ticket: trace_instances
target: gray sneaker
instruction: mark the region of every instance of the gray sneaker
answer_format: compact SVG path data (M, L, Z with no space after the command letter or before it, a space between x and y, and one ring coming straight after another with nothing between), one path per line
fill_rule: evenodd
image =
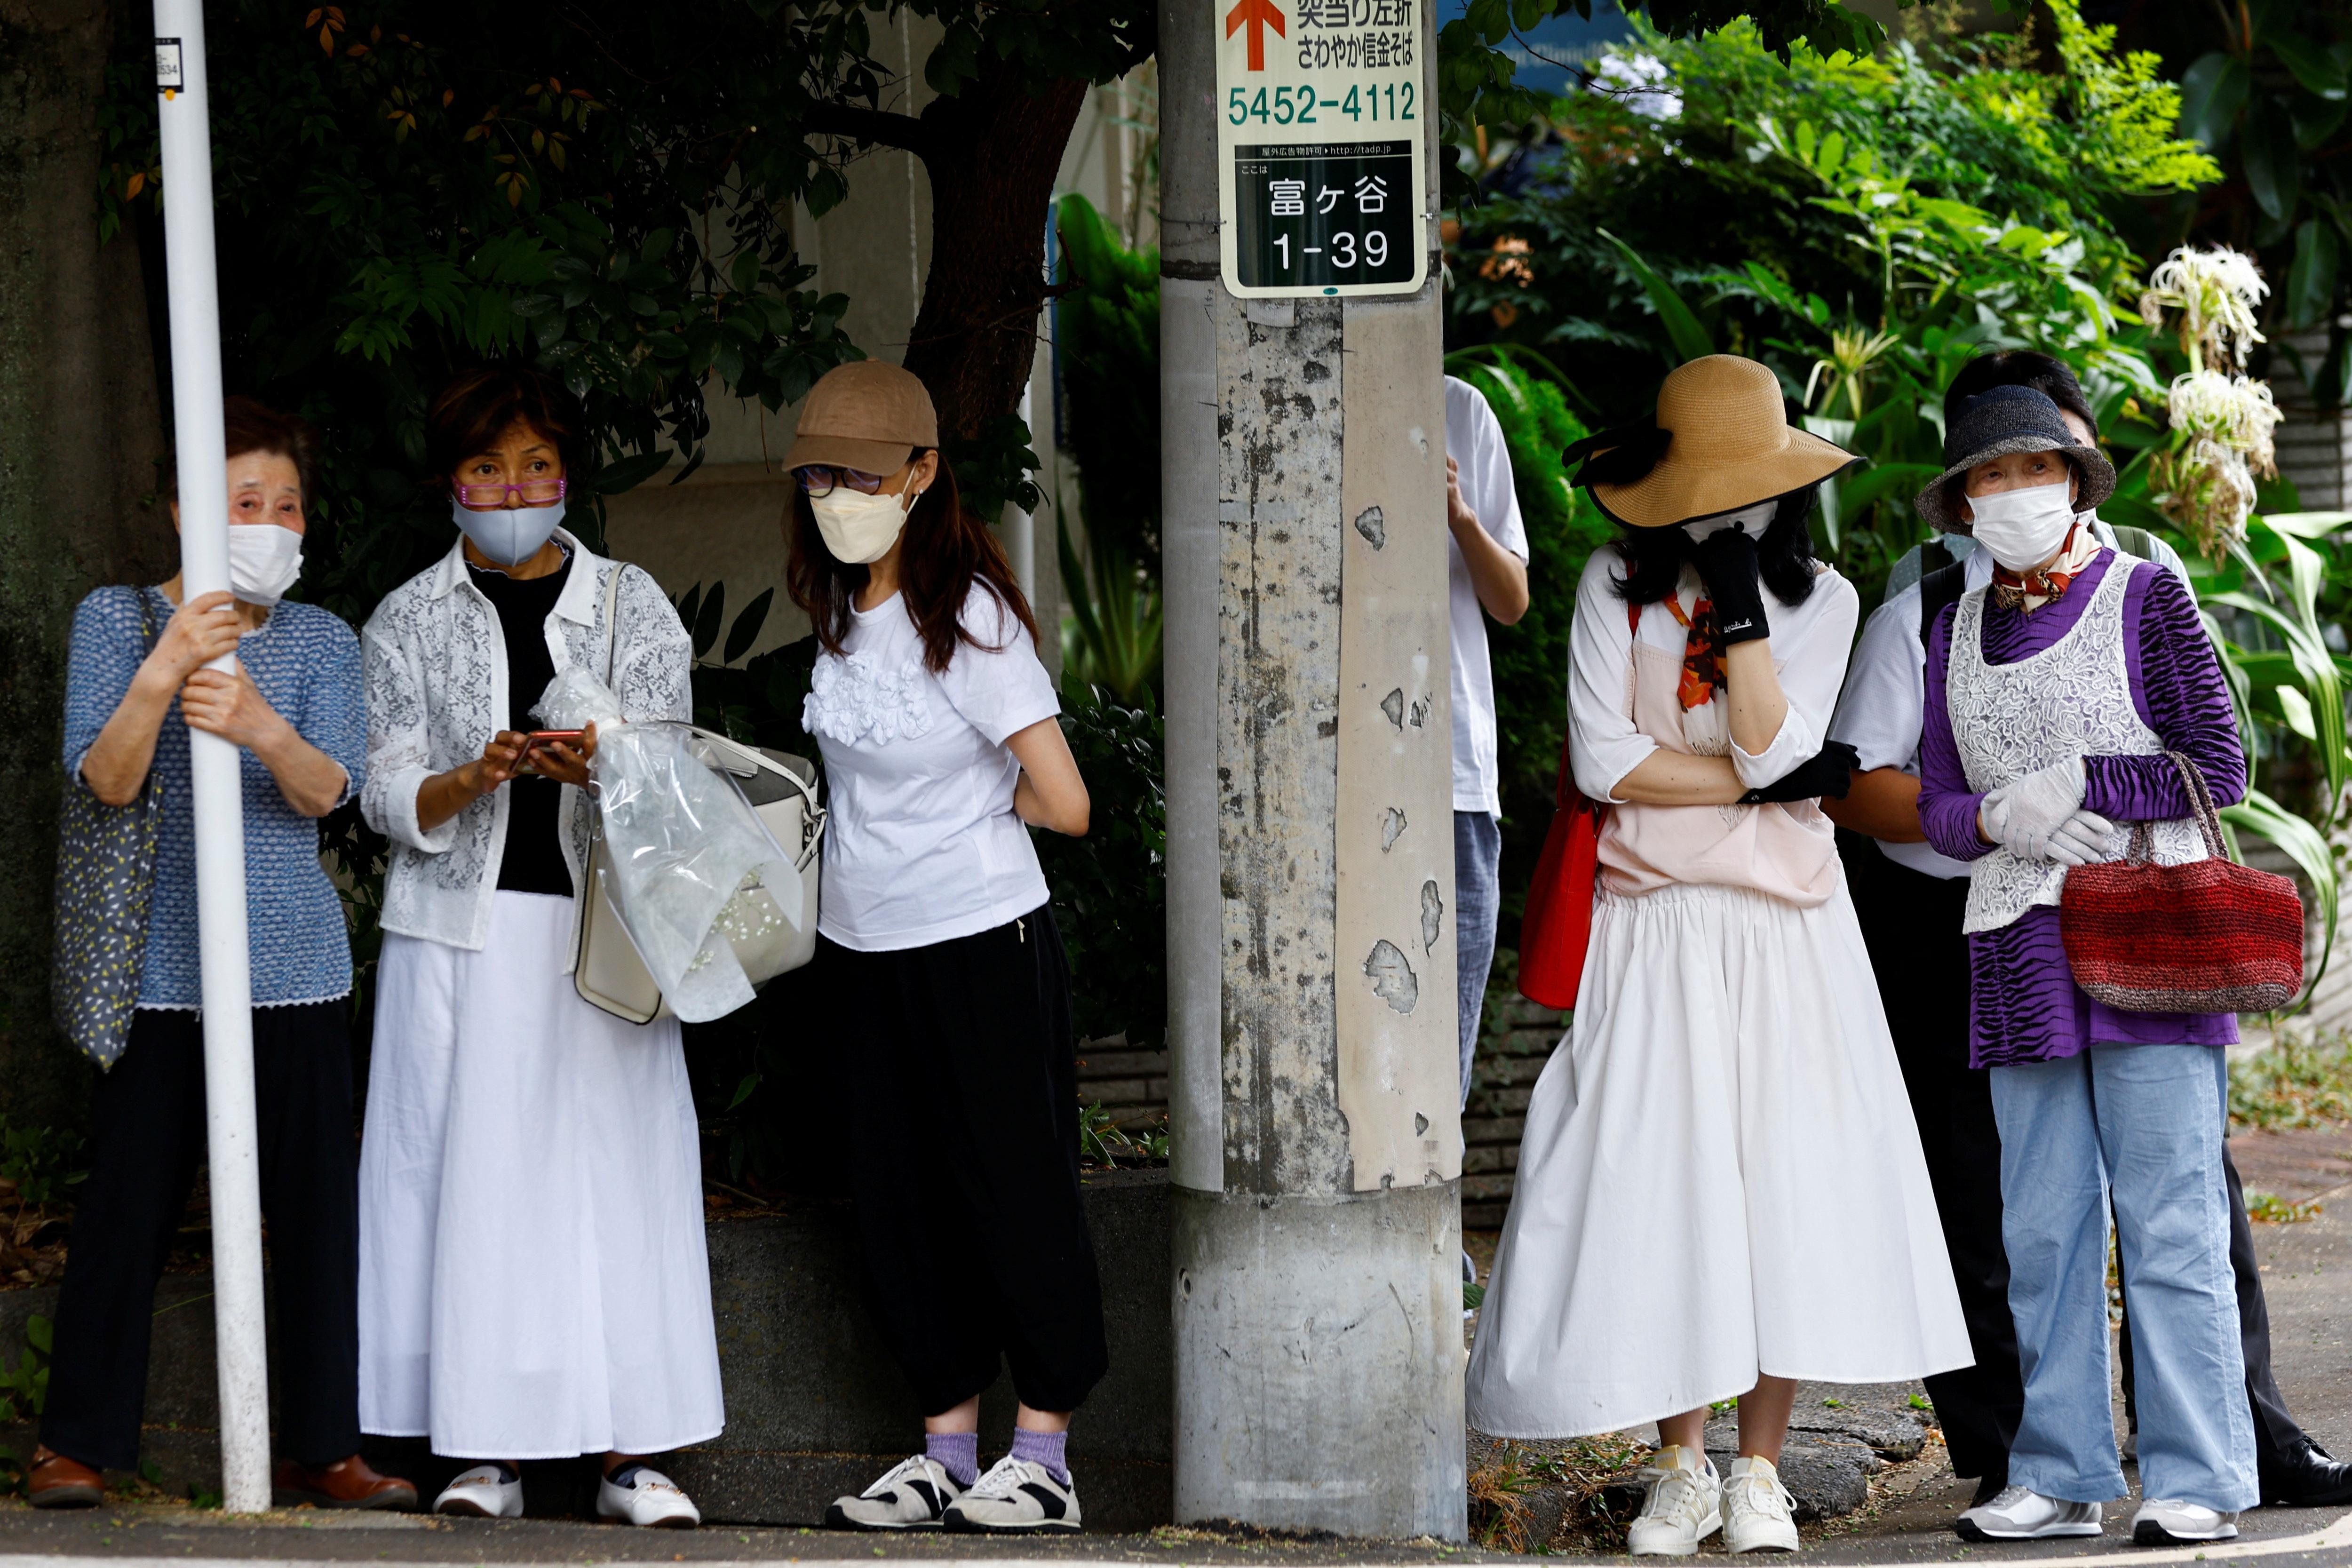
M829 1528L876 1531L935 1530L940 1528L945 1511L962 1493L940 1464L920 1453L899 1463L857 1496L838 1498L828 1510L826 1522Z
M2103 1530L2103 1510L2097 1502L2080 1502L2045 1497L2024 1487L2012 1485L2002 1489L1990 1502L1964 1510L1955 1521L1956 1534L1969 1542L2099 1536Z
M1043 1466L1006 1455L946 1510L943 1523L950 1531L990 1533L1076 1532L1082 1528L1080 1508L1074 1483L1058 1480Z

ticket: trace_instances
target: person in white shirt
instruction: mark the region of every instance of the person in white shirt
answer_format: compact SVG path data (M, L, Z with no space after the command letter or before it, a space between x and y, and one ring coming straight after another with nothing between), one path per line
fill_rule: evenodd
M1460 1094L1466 1106L1498 918L1499 799L1496 710L1485 616L1508 626L1522 619L1529 605L1528 548L1503 430L1483 395L1471 384L1449 375L1445 380L1447 416L1447 515L1452 668L1451 680Z
M871 1302L923 1416L925 1447L828 1511L835 1528L1018 1533L1079 1530L1081 1510L1064 1447L1072 1415L1108 1366L1097 1274L1078 1188L1078 1118L1068 970L1029 827L1084 836L1091 803L1059 723L1055 689L1036 655L1034 616L996 541L961 505L927 389L905 369L868 360L835 368L810 391L787 461L799 485L786 521L789 588L822 645L802 721L822 749L830 798L817 950L807 991L831 1006L811 1027L834 1051ZM983 1476L977 1468L980 1395L1008 1363L1018 1405L1012 1450Z
M1824 811L1840 826L1839 845L1918 1125L1975 1356L1975 1364L1926 1379L1956 1474L1979 1479L1974 1505L1992 1506L2008 1487L2009 1452L2022 1412L2024 1394L2002 1234L2000 1147L1987 1070L1968 1067L1971 973L1961 929L1969 868L1926 843L1917 813L1927 630L1945 606L1990 582L1996 563L1968 536L1940 535L1895 563L1883 605L1866 622L1829 733L1854 748L1859 762L1846 797L1824 801ZM2352 1500L2352 1466L2335 1461L2292 1419L2272 1373L2267 1314L2241 1187L2224 1142L2222 1159L2231 1192L2232 1259L2264 1501L2332 1507ZM2048 395L2077 440L2096 446L2096 419L2074 374L2061 360L2032 351L1995 351L1964 365L1946 393L1946 410L1999 385L2026 386ZM2188 582L2186 564L2162 538L2134 528L2116 529L2092 514L2088 526L2103 546L2158 564ZM2132 1379L2128 1332L2124 1338L2126 1403Z

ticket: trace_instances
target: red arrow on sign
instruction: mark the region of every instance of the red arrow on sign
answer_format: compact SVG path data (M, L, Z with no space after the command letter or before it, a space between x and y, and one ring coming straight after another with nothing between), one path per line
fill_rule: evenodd
M1247 40L1247 69L1255 72L1265 69L1264 28L1270 26L1277 36L1286 37L1286 19L1283 11L1270 0L1240 0L1225 16L1225 36L1230 38L1245 22L1250 29Z

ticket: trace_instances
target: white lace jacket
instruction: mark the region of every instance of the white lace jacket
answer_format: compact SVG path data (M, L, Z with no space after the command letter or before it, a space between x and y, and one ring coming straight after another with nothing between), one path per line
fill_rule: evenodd
M362 634L368 718L368 770L361 804L366 822L393 840L382 917L383 930L473 950L483 948L507 830L509 791L497 790L428 832L418 824L416 793L426 778L474 760L509 714L507 663L496 612L467 577L459 542L439 563L399 586L381 603ZM657 584L642 569L592 554L567 531L554 535L573 551L571 574L545 627L556 671L577 666L603 675L604 586L609 574L621 571L613 686L630 721L691 719L691 639ZM578 789L565 786L560 808L563 852L577 888L586 856L589 823Z

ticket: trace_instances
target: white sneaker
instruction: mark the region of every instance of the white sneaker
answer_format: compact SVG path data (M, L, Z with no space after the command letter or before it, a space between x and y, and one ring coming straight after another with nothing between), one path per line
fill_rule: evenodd
M2103 1532L2103 1510L2097 1502L2078 1502L2045 1497L2024 1487L2012 1485L2004 1489L1990 1502L1966 1510L1955 1520L1956 1534L1969 1542L2097 1536Z
M941 1465L925 1454L918 1454L898 1464L857 1496L838 1498L828 1509L826 1521L828 1528L867 1531L917 1531L940 1529L947 1507L962 1492Z
M461 1471L437 1496L433 1506L434 1513L489 1518L522 1518L524 1513L523 1489L519 1470L511 1472L498 1463L484 1463Z
M1007 1455L943 1511L943 1526L950 1531L996 1533L1075 1532L1082 1529L1080 1509L1074 1484L1059 1481L1043 1466Z
M643 1527L691 1529L700 1524L700 1514L688 1494L667 1476L641 1463L629 1462L600 1480L597 1510L599 1517Z
M2152 1546L2234 1539L2238 1534L2236 1511L2218 1511L2182 1500L2144 1500L2134 1519L2133 1540L2137 1545Z
M1632 1555L1693 1555L1700 1542L1721 1527L1722 1480L1702 1452L1675 1445L1658 1448L1641 1473L1647 1489L1643 1509L1630 1528L1628 1549Z
M1742 1457L1735 1459L1722 1490L1720 1504L1726 1547L1732 1554L1756 1551L1796 1551L1800 1543L1793 1518L1793 1499L1778 1479L1777 1466L1762 1458Z

